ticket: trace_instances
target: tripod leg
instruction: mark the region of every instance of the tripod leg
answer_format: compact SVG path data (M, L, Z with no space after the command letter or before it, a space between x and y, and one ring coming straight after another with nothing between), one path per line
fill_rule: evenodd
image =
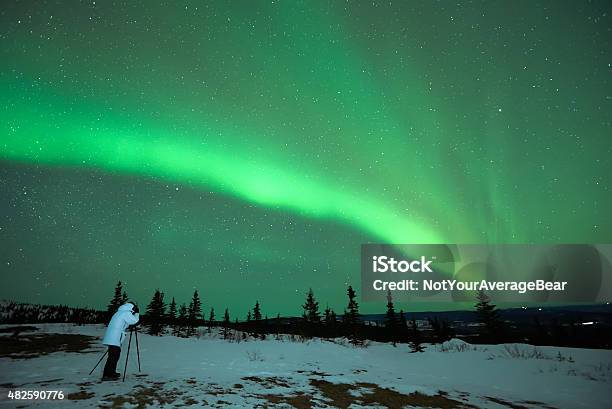
M139 372L141 371L140 360L139 350L138 333L137 329L135 329L135 334L136 346L137 352L138 364L138 368Z
M129 354L131 343L132 336L132 332L130 332L129 342L128 343L128 347L126 355L126 359L124 369L123 380L122 380L124 383L126 374Z
M89 374L90 376L97 367L103 359L107 354L108 352L108 348L105 352L94 367L90 372Z

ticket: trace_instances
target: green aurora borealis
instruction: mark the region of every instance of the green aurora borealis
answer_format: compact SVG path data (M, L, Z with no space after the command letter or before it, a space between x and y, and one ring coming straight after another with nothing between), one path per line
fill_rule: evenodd
M170 2L9 2L1 9L0 133L0 298L104 307L118 278L124 281L130 295L144 304L157 286L181 302L197 287L205 304L241 317L258 298L266 314L296 314L309 286L320 301L342 312L346 283L358 284L360 243L602 243L612 241L610 177L612 173L612 25L609 2ZM384 306L365 304L362 311L377 312Z

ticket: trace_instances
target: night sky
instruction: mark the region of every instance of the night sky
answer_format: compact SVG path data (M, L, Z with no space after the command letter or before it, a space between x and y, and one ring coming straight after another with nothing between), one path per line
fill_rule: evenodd
M158 287L182 303L198 287L207 310L212 304L220 315L225 306L242 318L258 298L264 314L297 314L310 286L321 303L343 311L346 284L358 286L361 243L612 243L612 8L609 1L408 2L225 1L213 2L94 1L87 2L5 1L0 12L0 297L22 301L105 307L116 281L122 279L130 296L145 305ZM384 305L364 303L363 312L382 312Z

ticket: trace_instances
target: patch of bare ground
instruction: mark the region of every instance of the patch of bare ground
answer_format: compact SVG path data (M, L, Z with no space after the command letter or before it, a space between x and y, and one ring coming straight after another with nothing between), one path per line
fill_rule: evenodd
M0 328L0 333L11 333L13 337L14 336L18 336L19 333L24 332L31 332L38 331L38 328L34 326L13 326L11 327Z
M281 404L287 404L297 409L312 409L312 396L308 395L303 392L296 392L296 395L285 395L271 394L257 395L258 398L266 400L268 402L264 405L264 409L269 407L268 403L275 406Z
M88 391L84 390L80 390L79 392L70 393L65 395L65 399L70 400L86 400L91 398L95 396L95 393Z
M535 401L526 400L524 401L518 402L520 403L528 405L536 406L543 409L558 409L554 407L541 402Z
M288 388L292 386L284 380L278 377L264 377L250 376L248 377L243 377L240 379L247 381L255 382L267 387L283 387Z
M318 371L314 370L316 371L297 370L296 372L302 374L310 375L315 376L319 376L323 377L332 376L331 374L323 372ZM339 374L340 376L343 374Z
M214 396L226 395L235 394L235 391L230 388L226 389L215 383L210 383L203 388L205 394L209 395Z
M424 408L455 409L476 409L475 406L450 398L445 393L440 392L435 395L428 395L417 392L413 392L409 394L403 394L394 390L370 383L347 384L343 383L336 384L323 380L315 379L311 379L310 384L321 392L324 397L332 406L340 408L347 408L352 405L365 406L380 406L392 409L399 409L409 406Z
M534 406L543 409L555 409L555 408L544 403L535 401L521 401L517 403L508 401L503 399L489 396L484 396L483 398L489 401L497 404L503 406L513 409L529 409Z
M187 398L183 400L183 402L184 405L189 406L198 404L198 401L190 397Z
M14 359L30 359L56 352L70 352L79 353L90 352L89 349L99 341L96 337L77 334L45 334L36 334L16 336L4 336L0 337L0 357L4 358L6 357Z
M143 409L151 406L156 407L174 403L184 392L176 388L168 390L161 387L162 383L155 383L151 386L147 387L140 385L135 386L133 392L122 395L117 395L105 396L103 400L109 404L100 406L103 408L110 408L115 409L122 408L126 405L140 409Z

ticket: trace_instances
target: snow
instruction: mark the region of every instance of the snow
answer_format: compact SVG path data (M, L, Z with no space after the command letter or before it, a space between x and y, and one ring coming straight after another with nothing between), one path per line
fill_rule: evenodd
M125 382L99 382L104 360L93 375L87 375L104 351L102 344L83 352L57 352L29 359L0 358L1 407L13 407L17 402L6 399L8 390L61 390L66 394L83 391L85 399L76 400L71 406L88 407L112 406L112 399L129 395L146 387L154 406L162 406L156 397L168 398L167 407L190 403L202 407L211 406L250 407L267 405L274 407L266 395L291 396L309 396L321 408L331 404L322 391L314 387L311 380L318 379L337 384L369 383L405 394L417 392L435 396L441 390L451 398L480 407L508 407L492 402L498 400L527 407L584 408L599 408L610 407L608 391L612 385L612 351L550 347L537 347L521 344L495 345L471 345L456 339L441 345L429 345L424 353L411 353L406 345L371 343L366 347L353 347L340 338L334 342L318 339L302 342L275 339L229 342L205 331L199 338L156 337L140 333L139 339L142 373L138 373L133 339ZM68 324L36 324L39 333L83 334L102 338L104 326L88 325L79 327ZM66 403L59 401L19 401L20 405L32 407L65 407ZM356 396L367 393L370 386L365 385L349 392ZM123 372L127 340L123 347L118 371ZM135 400L128 401L124 407L135 407ZM277 407L291 407L281 401Z

